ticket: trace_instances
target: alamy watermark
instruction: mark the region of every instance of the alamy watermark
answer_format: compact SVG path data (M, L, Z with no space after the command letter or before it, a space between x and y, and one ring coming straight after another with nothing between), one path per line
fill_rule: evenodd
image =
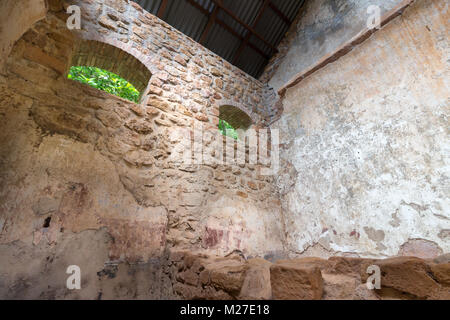
M77 289L75 290L80 290L81 288L81 270L79 266L75 265L71 265L66 269L66 273L71 275L67 278L66 283L66 285L67 289L72 290Z
M379 266L375 265L371 265L367 268L366 272L370 275L367 280L366 284L368 289L371 290L377 289L377 290L381 289L381 270Z
M68 29L71 30L80 30L81 28L81 8L76 5L72 5L67 8L67 13L71 16L67 19L66 24Z
M367 28L371 30L374 29L381 29L381 10L380 6L376 5L370 5L367 9L367 13L369 16L367 20ZM67 28L70 30L81 30L81 8L76 5L72 5L67 8L67 13L71 16L67 20Z
M251 128L247 130L239 130L239 138L236 140L232 138L224 136L219 130L211 130L211 126L207 127L202 124L195 123L193 128L177 128L171 132L169 139L174 145L173 150L170 155L169 162L178 165L224 165L233 166L256 165L260 165L259 175L266 176L277 174L280 166L279 161L279 130L266 128L256 130Z

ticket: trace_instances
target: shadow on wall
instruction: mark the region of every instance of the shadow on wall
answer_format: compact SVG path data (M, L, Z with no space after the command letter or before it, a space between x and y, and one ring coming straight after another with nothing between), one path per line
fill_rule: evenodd
M0 71L1 71L8 56L15 42L33 25L38 21L44 18L47 12L45 0L2 0L0 4Z

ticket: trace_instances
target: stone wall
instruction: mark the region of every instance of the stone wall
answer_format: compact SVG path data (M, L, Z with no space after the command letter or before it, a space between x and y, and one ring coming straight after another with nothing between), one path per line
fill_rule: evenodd
M2 68L15 42L36 22L44 18L47 11L46 3L45 0L3 0L0 4L0 69Z
M274 257L283 251L280 206L273 183L273 177L260 175L260 169L268 165L246 163L234 165L223 163L219 146L226 140L234 149L243 142L224 137L218 132L219 108L224 105L233 106L249 115L255 128L263 128L277 112L264 102L274 96L267 87L229 64L131 2L117 1L73 2L82 5L83 23L81 32L70 32L66 26L65 3L54 2L45 19L35 24L16 42L0 76L0 146L0 249L2 257L0 267L1 296L17 298L171 298L171 288L164 284L166 277L161 274L165 252L173 248L195 250L222 255L235 251L247 256ZM67 79L67 70L80 54L79 46L88 40L94 48L107 48L103 43L123 50L122 57L126 63L136 58L152 75L140 103L136 104ZM183 161L183 147L196 137L192 128L203 126L204 156L214 161L189 164ZM83 293L70 293L65 290L65 267L78 264L86 275ZM130 279L130 272L149 278L140 283L137 278ZM105 57L99 49L91 59ZM44 276L48 270L57 275L54 279ZM110 274L116 272L121 275L116 282ZM120 291L123 281L127 283L124 293Z
M124 50L138 59L149 69L153 76L150 84L164 90L164 97L174 103L182 103L199 120L216 125L218 121L218 114L215 110L216 104L225 104L219 100L225 100L230 102L247 113L257 125L264 126L271 123L277 111L271 103L275 93L270 87L258 81L194 41L169 25L144 10L136 2L121 0L114 0L103 2L95 1L88 5L82 1L72 0L64 2L64 8L71 4L79 5L82 9L82 30L76 33L79 38L104 42Z
M213 299L431 299L448 298L448 256L436 258L449 251L450 219L448 212L448 8L444 0L417 0L404 14L333 63L329 63L285 91L280 102L270 86L252 78L128 0L70 1L48 0L45 19L39 14L25 20L14 37L3 40L0 84L0 298L80 299L163 299L186 298ZM246 114L259 134L268 125L281 131L281 172L274 177L260 174L270 165L261 153L258 164L250 163L250 148L219 133L217 126L223 106L231 120ZM69 66L82 63L95 65L95 60L138 83L142 95L139 105L67 79ZM333 2L332 9L316 16L313 1L305 9L300 24L313 20L325 40L322 19L333 24L336 11L342 23L361 13L354 1ZM304 43L304 50L276 61L310 66L315 60L305 60L305 53L328 54L334 49L323 45ZM383 271L383 290L376 292L366 290L367 264L379 264ZM65 9L72 3L82 6L82 31L67 30ZM81 266L83 291L68 291L65 286L69 264ZM347 33L328 33L337 48L356 32L358 24ZM184 151L199 148L195 128L202 127L202 162ZM371 259L347 258L278 260L286 256L357 256ZM271 83L289 82L292 71L279 67ZM245 158L245 163L223 163L224 155ZM127 73L129 66L139 66L136 79ZM374 259L397 254L416 258ZM16 12L7 0L8 12ZM269 71L263 79L271 79L273 72ZM314 34L312 22L307 29Z
M272 127L280 129L282 172L276 180L280 191L288 247L292 254L329 256L338 254L342 255L375 256L411 255L431 257L450 251L449 231L450 227L448 184L449 140L448 124L449 108L449 80L448 4L442 0L423 1L416 1L398 17L336 61L322 67L285 92L283 100L284 114ZM317 2L312 1L301 24L309 24L317 17L324 21L333 21L334 11L321 11L319 16L312 10ZM317 45L304 42L300 54L292 57L300 64L309 59L304 53L316 51ZM280 68L276 82L282 74L288 82L290 73ZM323 40L333 39L333 34L322 33ZM308 35L317 30L311 27ZM317 23L320 32L322 24Z

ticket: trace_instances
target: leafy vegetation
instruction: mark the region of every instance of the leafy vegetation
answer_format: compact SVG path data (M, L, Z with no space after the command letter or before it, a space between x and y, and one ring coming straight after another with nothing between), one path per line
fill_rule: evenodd
M69 71L68 78L91 86L98 89L115 95L129 100L136 103L139 101L140 93L134 86L124 79L114 73L98 68L94 67L76 66L72 66Z
M236 130L227 122L224 120L221 119L220 118L218 127L222 134L229 137L233 138L236 140L238 139L238 135Z

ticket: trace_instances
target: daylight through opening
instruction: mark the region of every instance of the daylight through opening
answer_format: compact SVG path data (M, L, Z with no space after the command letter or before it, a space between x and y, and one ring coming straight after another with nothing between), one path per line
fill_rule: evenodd
M101 90L117 95L134 102L140 102L140 99L144 94L150 79L151 73L147 67L138 59L133 55L115 46L102 42L90 40L79 40L75 47L71 59L69 77L73 79L90 85Z
M239 131L245 131L252 125L252 121L250 117L243 111L237 107L228 105L224 105L219 108L219 129L223 135L231 137L237 140L239 137Z
M91 86L95 88L115 95L137 103L139 102L140 93L131 83L114 73L106 70L95 67L77 66L72 66L68 74L68 79L74 80Z

